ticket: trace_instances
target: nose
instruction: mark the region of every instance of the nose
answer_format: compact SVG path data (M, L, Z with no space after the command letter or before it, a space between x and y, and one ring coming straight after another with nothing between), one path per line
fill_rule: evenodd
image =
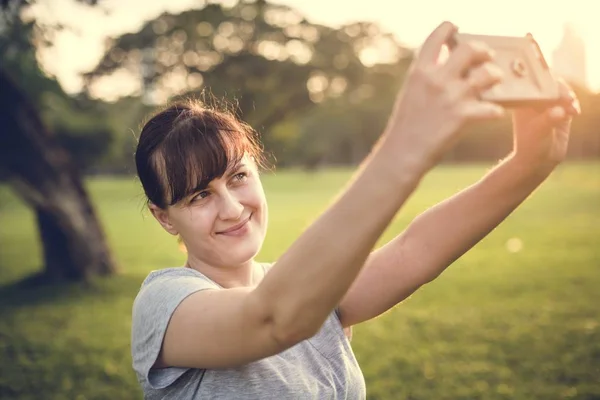
M241 218L244 208L244 207L234 195L226 189L221 197L219 212L219 218L223 220L237 220Z

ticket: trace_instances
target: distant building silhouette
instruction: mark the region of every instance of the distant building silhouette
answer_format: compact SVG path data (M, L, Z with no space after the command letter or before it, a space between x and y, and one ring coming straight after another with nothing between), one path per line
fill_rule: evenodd
M568 23L564 25L562 40L552 54L552 67L556 74L562 77L569 82L586 87L588 87L586 64L586 57L585 44L578 32L576 28L573 24Z

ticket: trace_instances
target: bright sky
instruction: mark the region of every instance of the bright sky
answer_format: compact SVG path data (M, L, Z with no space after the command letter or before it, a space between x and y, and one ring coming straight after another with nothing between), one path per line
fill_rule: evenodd
M395 0L371 0L367 2L347 0L272 0L295 7L312 22L335 26L353 21L366 20L377 22L386 30L393 32L402 43L411 47L419 46L431 30L444 20L449 20L458 25L461 31L472 33L510 35L523 35L530 31L539 43L548 61L552 62L552 52L562 37L564 22L574 23L586 45L588 83L593 90L600 90L600 25L597 20L598 13L594 6L600 3L590 0L574 0L550 3L546 0L497 0L493 2L480 0L414 0L408 3ZM92 69L102 55L103 42L107 35L115 36L122 33L139 29L145 20L154 18L165 11L176 12L191 8L198 4L198 0L104 0L101 4L111 13L104 13L98 8L93 10L82 6L73 6L72 0L40 0L34 12L43 18L67 22L75 27L75 31L65 31L56 35L54 48L43 54L47 71L56 75L66 91L75 92L81 87L78 73Z

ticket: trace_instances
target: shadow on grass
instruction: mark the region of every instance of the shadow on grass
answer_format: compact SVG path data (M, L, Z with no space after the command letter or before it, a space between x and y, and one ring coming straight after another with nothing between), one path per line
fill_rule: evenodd
M75 302L92 297L97 298L111 298L125 296L134 298L143 280L141 276L125 274L114 275L109 277L95 278L87 282L65 281L58 282L49 280L43 273L37 273L16 281L0 286L0 314L16 308L35 306L41 304L61 304Z

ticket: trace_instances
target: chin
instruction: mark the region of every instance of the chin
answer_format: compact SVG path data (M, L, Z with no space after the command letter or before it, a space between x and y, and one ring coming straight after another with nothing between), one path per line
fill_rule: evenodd
M234 265L243 264L254 259L261 249L262 241L260 238L248 238L248 239L236 244L232 244L223 249L224 254L228 255L222 258L225 264Z

